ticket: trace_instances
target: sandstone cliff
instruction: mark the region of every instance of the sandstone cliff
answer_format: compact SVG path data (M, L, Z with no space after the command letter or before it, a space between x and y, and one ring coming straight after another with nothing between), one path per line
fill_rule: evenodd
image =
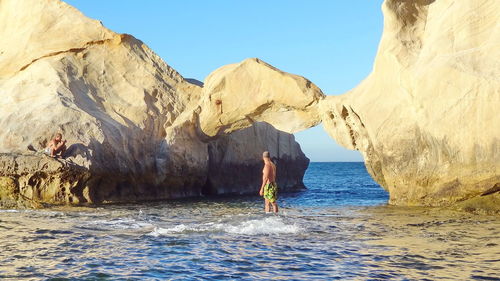
M322 119L328 132L336 139L341 139L344 146L360 150L363 154L368 169L375 179L390 192L390 203L408 205L445 205L470 199L486 201L495 200L492 191L500 189L500 117L498 110L500 103L500 2L495 0L462 1L448 0L420 0L416 1L386 0L383 6L384 18L384 30L372 74L355 89L340 97L329 97L322 106ZM335 122L340 122L343 126L336 126Z
M1 200L16 201L58 203L113 202L199 196L207 182L210 159L208 146L213 139L199 137L197 125L193 117L193 110L200 102L202 88L186 80L140 41L129 35L115 33L103 27L100 22L87 18L74 8L58 0L2 0L0 4L0 71L0 142L0 190ZM68 140L70 157L66 160L47 159L43 154L28 152L27 147L42 150L55 132L61 132ZM260 134L248 134L242 139L232 135L226 139L227 145L259 142ZM301 163L307 160L296 143L283 149ZM233 186L232 193L254 193L258 186ZM283 188L293 188L302 178L305 166L300 164L301 173L290 178L292 184ZM230 163L255 165L255 161L233 157ZM232 179L222 177L217 179L218 184L228 186ZM262 147L248 146L248 156L260 153L252 150ZM280 135L274 128L266 127L267 131ZM293 142L293 136L281 133L284 137ZM217 193L224 193L226 189L222 187ZM212 185L217 191L220 186Z
M499 212L498 195L500 188L500 116L497 112L500 105L500 28L500 2L495 0L464 1L446 0L439 1L425 0L410 1L402 0L386 0L383 6L385 19L384 30L372 73L357 87L345 95L324 97L317 88L305 79L289 77L302 89L296 92L290 83L282 84L282 80L276 78L281 72L274 73L273 79L268 73L272 67L258 60L249 60L215 70L205 81L208 86L202 91L201 128L209 136L246 127L254 120L264 120L285 131L294 132L320 122L332 137L346 148L359 150L363 155L368 170L375 180L390 192L390 203L400 205L448 205L456 203L464 208L473 209L487 207ZM214 102L213 96L225 109L218 111L208 101ZM226 104L239 105L235 110Z
M89 171L91 176L81 172L81 186L68 188L77 190L84 202L94 202L166 198L197 195L203 191L208 194L239 191L231 189L239 179L229 178L224 169L232 165L243 165L253 172L258 168L250 159L254 152L244 155L239 152L245 145L261 151L261 141L280 143L282 134L259 126L249 129L255 122L266 122L280 130L291 133L322 123L332 137L343 146L360 151L373 178L390 192L390 203L401 205L458 205L467 209L490 207L500 212L499 196L500 186L500 115L496 114L500 101L499 62L500 48L500 2L493 0L464 1L452 0L385 0L384 5L384 31L372 73L356 88L341 96L326 96L313 83L302 77L283 72L258 59L248 59L216 70L206 78L204 87L190 83L167 65L140 41L128 35L115 34L62 2L54 0L3 0L0 4L0 36L5 39L0 48L0 127L0 153L24 154L28 144L41 148L53 132L62 131L74 145L72 163ZM306 161L290 137L287 145L277 155L300 169ZM11 190L16 176L2 172L5 190ZM245 139L254 136L261 140L244 144ZM65 165L55 170L73 170L73 166ZM13 171L8 164L1 171ZM301 182L292 178L291 186ZM68 28L82 33L65 32ZM12 163L13 159L8 158L2 163ZM288 149L287 157L280 153Z

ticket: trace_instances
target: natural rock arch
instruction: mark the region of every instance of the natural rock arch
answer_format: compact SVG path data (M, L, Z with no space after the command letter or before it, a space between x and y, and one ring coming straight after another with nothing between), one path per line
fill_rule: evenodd
M386 0L383 6L384 16L384 31L372 73L358 87L341 96L324 96L318 88L304 78L286 74L257 59L249 59L237 64L222 67L207 77L198 111L200 128L206 134L211 136L232 131L249 125L254 121L266 121L287 132L294 132L322 122L328 133L346 148L360 150L368 170L375 180L390 192L390 203L404 205L447 205L455 203L466 209L488 209L498 212L500 204L500 128L500 115L496 113L500 102L500 70L498 66L500 31L497 27L500 20L500 2L492 0L468 1L420 1ZM218 109L217 104L224 104L224 110Z

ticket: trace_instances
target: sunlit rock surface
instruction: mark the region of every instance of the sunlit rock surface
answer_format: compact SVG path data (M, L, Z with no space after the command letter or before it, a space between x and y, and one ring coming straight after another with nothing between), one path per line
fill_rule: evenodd
M200 102L202 88L191 80L186 80L140 41L129 35L115 33L103 27L100 22L87 18L74 8L58 0L5 0L0 3L0 71L0 151L2 155L0 168L2 200L15 201L55 203L101 203L199 196L207 182L210 161L208 146L212 140L200 134L193 112ZM54 160L40 153L55 132L61 132L70 145L67 160ZM245 190L248 185L232 186L231 192L254 193L258 186ZM295 141L292 154L307 161ZM247 155L259 155L261 147L248 146ZM257 135L245 135L247 143L262 142ZM291 177L301 183L306 164L297 176ZM234 141L241 143L237 136L227 139L229 146ZM217 183L231 182L232 178L220 178ZM268 131L281 134L269 126ZM292 140L293 136L282 133ZM291 151L287 145L283 150Z
M224 66L214 71L206 78L199 110L200 128L205 134L212 136L237 130L248 126L257 121L271 123L275 128L292 133L317 125L321 122L317 104L324 96L318 87L303 77L284 72L258 59L252 58L238 63Z
M347 148L359 150L363 155L368 170L375 180L390 192L390 203L401 205L448 205L459 202L458 206L467 206L464 201L489 202L500 189L500 117L498 110L500 103L499 63L500 51L500 2L495 0L465 1L418 1L388 0L383 4L384 30L372 73L357 87L344 95L323 97L319 90L313 85L298 79L298 92L282 86L284 80L291 80L295 77L270 68L258 60L250 60L218 69L206 79L207 86L202 92L204 101L200 115L211 122L201 122L201 127L208 136L248 126L253 120L264 120L288 132L294 132L322 121L325 129L338 143ZM484 206L495 206L486 202ZM274 74L261 74L270 71Z
M322 105L323 119L326 130L345 147L358 149L362 152L368 169L374 178L390 192L390 203L404 205L444 205L480 196L484 200L500 189L500 117L498 110L500 103L500 28L500 2L495 0L463 1L416 1L386 0L383 6L384 18L384 30L372 74L355 89L340 97L328 97Z
M41 150L54 132L61 131L73 145L71 163L90 171L90 179L83 177L75 191L89 189L88 196L71 196L72 200L92 202L111 202L195 196L202 194L241 193L234 186L243 180L251 193L256 182L232 177L231 165L253 166L243 175L256 174L261 151L269 143L283 143L282 138L272 137L272 128L248 127L257 122L266 122L280 130L292 133L323 123L326 131L342 146L361 151L369 172L378 183L390 192L390 203L400 205L454 205L475 211L484 208L499 212L498 197L500 189L500 116L497 112L500 104L499 62L500 52L500 2L495 0L462 1L454 0L385 0L384 5L384 31L372 72L358 87L341 96L325 96L318 87L305 78L281 71L258 59L249 59L217 69L205 79L205 85L185 79L133 36L113 33L61 1L3 0L0 4L0 37L4 38L0 47L0 127L0 153L24 155L28 145ZM295 167L305 167L307 161L291 136L287 135L288 143L276 153L277 160L286 159ZM18 175L5 173L13 169L6 165L1 174L6 196L12 197L12 190L25 190L12 185ZM295 176L287 180L291 186L300 186L301 180ZM253 149L246 154L241 152L246 147ZM68 198L54 201L69 202Z

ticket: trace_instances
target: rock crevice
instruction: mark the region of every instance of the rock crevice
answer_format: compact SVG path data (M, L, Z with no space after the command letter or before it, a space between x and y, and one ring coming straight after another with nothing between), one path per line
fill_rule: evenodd
M64 50L59 51L55 51L41 56L34 59L29 63L21 67L17 72L25 70L27 68L34 63L41 59L42 59L66 53L72 53L76 54L81 52L87 49L92 46L97 45L101 45L109 42L113 42L113 44L119 44L123 38L124 38L131 35L123 34L118 34L115 38L109 39L99 40L86 42L82 47L75 47Z

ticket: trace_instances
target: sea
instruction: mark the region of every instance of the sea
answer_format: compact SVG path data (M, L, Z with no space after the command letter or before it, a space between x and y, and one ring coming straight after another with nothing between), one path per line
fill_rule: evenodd
M368 174L363 163L311 163L303 179L308 189L297 193L280 194L279 202L280 214L266 214L256 185L256 196L214 197L132 204L108 205L93 207L64 207L36 210L0 210L0 280L438 280L500 280L500 217L480 215L438 208L400 207L387 205L388 195Z

